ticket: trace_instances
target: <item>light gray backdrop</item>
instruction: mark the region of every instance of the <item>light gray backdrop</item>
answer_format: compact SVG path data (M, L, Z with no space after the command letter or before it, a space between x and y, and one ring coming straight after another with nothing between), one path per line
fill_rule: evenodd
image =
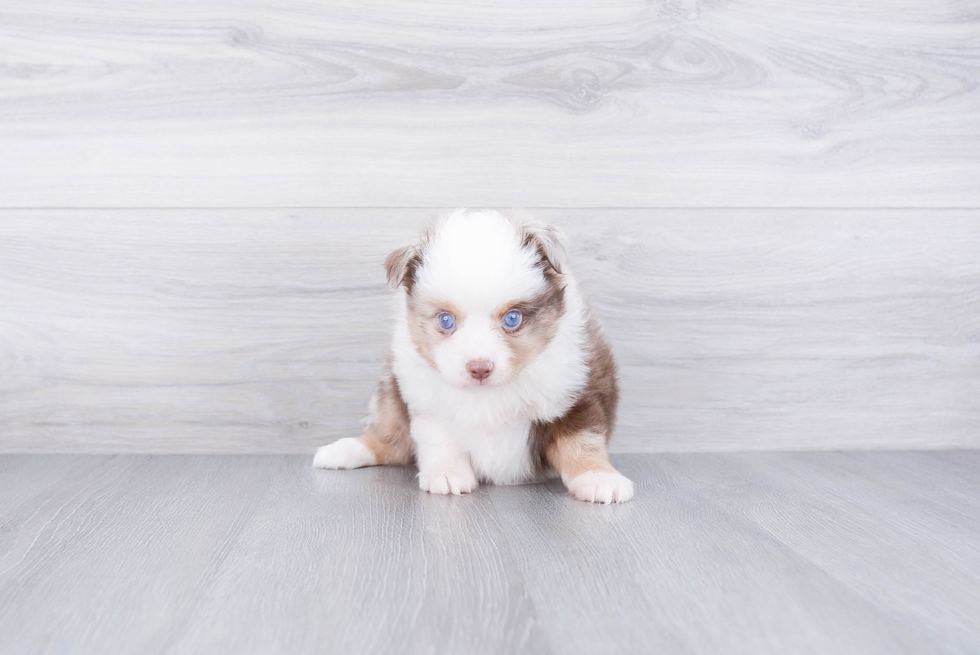
M829 2L497 2L489 4L237 2L5 1L0 22L0 451L302 452L354 431L379 370L389 326L381 260L441 207L523 205L564 226L573 238L572 264L601 316L621 362L624 396L618 450L707 450L980 446L980 36L975 7L963 2Z

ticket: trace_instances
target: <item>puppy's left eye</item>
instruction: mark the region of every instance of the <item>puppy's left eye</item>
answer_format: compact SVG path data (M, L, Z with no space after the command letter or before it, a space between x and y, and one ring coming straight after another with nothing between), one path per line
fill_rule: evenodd
M522 321L522 315L520 311L516 310L511 310L504 315L503 323L506 328L513 329L519 326Z
M439 323L442 328L447 331L451 331L455 326L455 319L453 315L447 312L442 312L438 317Z

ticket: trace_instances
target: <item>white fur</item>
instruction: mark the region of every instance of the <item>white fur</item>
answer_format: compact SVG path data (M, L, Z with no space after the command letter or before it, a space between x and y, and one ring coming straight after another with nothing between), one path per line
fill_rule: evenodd
M633 482L617 472L609 472L589 471L565 482L572 496L581 501L606 504L627 502L633 497L634 489Z
M513 424L490 429L481 429L475 425L465 433L461 434L461 438L470 455L472 466L477 476L481 479L492 481L496 484L518 484L529 480L534 473L534 467L530 457L528 439L530 431L530 421L524 420Z
M420 488L430 493L442 495L458 495L473 492L478 486L478 481L471 470L452 471L440 470L430 471L419 474Z
M529 480L534 472L527 444L532 421L552 421L566 414L587 382L588 372L584 351L587 319L583 299L570 275L565 290L565 311L552 342L529 364L516 375L510 371L510 354L489 316L503 304L541 292L545 283L532 255L522 248L518 232L510 222L495 212L457 212L448 218L429 245L413 291L451 300L466 316L451 337L433 349L436 371L420 356L408 329L406 296L403 291L397 299L392 365L402 394L413 415L411 434L417 446L422 481L441 464L441 459L425 454L433 450L447 451L445 466L457 471L464 463L478 478L500 484L513 484ZM486 385L477 384L464 369L470 359L489 359L495 367Z
M373 466L377 464L376 458L372 451L357 439L353 438L343 438L331 444L319 448L314 458L313 466L317 468L332 469L351 469L369 466Z
M420 471L419 478L420 488L435 494L451 494L469 493L478 486L477 479L471 466L469 455L452 431L452 425L436 416L420 415L413 419L411 425L411 435L416 444L416 456Z

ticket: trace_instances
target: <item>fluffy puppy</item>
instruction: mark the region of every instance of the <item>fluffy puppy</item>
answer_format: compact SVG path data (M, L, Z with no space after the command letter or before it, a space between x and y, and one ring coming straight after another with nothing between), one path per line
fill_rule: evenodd
M627 502L633 495L633 483L612 467L606 449L614 424L618 394L615 363L597 318L591 314L566 264L566 239L555 227L522 221L494 211L457 210L431 225L415 243L389 254L385 264L389 286L398 292L393 342L387 368L370 403L362 436L342 439L317 450L314 467L334 469L418 463L420 488L435 494L461 494L476 490L479 481L510 485L559 475L574 498L601 503Z

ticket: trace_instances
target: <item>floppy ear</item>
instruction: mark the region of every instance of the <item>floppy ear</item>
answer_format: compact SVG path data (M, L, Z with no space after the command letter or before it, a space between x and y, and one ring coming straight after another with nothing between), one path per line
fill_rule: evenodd
M416 252L416 246L411 245L399 248L388 255L385 261L385 267L388 285L393 291L403 284L409 272L409 266L412 259Z
M534 247L544 259L557 273L562 274L566 261L568 240L564 233L556 226L538 223L527 223L520 227L525 247Z

